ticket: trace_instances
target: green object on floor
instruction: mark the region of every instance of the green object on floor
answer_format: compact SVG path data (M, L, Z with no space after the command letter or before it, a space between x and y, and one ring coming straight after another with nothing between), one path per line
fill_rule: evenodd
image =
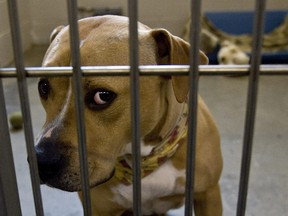
M21 129L23 126L23 120L21 112L14 112L10 114L9 117L9 121L13 129L18 130L16 129Z

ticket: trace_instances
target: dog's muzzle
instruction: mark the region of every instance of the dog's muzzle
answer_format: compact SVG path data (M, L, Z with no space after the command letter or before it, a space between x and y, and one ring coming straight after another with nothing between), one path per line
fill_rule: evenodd
M71 146L71 144L63 142L59 142L59 140L52 136L52 137L40 139L35 147L35 151L37 160L39 175L41 183L56 188L66 191L81 191L81 179L80 164L78 158L78 151ZM89 183L91 187L101 184L113 177L114 173L114 169L110 169L112 170L108 172L96 179L92 179ZM91 170L96 169L93 167L88 167L89 171L89 178L91 174ZM89 163L90 165L94 163Z
M78 191L81 189L80 174L79 168L76 169L75 167L71 166L70 159L71 155L70 155L72 151L68 144L56 142L58 141L53 138L42 138L35 147L35 151L38 165L39 175L41 183L53 187L66 191Z
M67 160L62 154L57 144L56 144L50 139L45 139L45 138L36 146L35 147L35 151L38 165L39 175L41 182L42 183L46 183L60 175L61 171L65 167Z

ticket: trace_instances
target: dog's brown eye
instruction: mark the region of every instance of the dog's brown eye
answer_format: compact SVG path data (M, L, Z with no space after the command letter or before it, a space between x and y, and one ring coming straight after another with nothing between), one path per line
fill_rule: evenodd
M225 57L221 57L221 59L220 59L222 63L226 63L226 58Z
M38 84L38 91L41 98L47 100L51 89L49 82L47 79L41 79Z
M97 89L95 90L87 93L87 94L85 98L85 101L88 107L92 109L98 110L103 109L109 106L112 102L115 99L116 95L114 92L102 89Z

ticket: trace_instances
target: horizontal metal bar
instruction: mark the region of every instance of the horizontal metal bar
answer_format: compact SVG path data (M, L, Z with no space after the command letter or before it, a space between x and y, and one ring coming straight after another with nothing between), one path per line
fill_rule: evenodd
M249 75L250 67L249 65L234 66L206 65L199 65L199 76L215 76L238 75ZM83 73L83 76L130 76L130 66L82 66L81 69ZM174 75L188 75L189 71L189 65L162 66L139 66L140 74L141 76ZM73 72L73 68L69 66L70 67L25 67L27 77L36 77L67 76L67 77L72 76ZM260 65L260 75L271 76L281 76L288 75L288 65ZM0 68L0 78L9 78L16 77L16 70L13 66L8 68Z

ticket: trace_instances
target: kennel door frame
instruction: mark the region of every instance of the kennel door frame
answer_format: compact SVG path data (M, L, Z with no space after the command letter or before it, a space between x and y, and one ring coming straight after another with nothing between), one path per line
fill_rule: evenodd
M1 122L0 127L0 147L1 151L0 152L0 215L13 215L17 216L22 214L21 209L19 196L17 183L16 178L16 174L13 159L11 140L9 135L9 129L6 111L3 83L0 77L0 100L2 103L0 107L0 118Z
M7 0L8 5L9 19L10 23L10 27L12 39L12 44L15 64L16 66L16 73L18 89L20 102L21 110L23 117L24 131L26 144L26 148L28 156L30 173L34 202L35 212L37 216L42 216L44 215L42 198L41 194L39 173L38 172L38 166L35 152L34 147L34 138L29 100L27 80L27 77L24 65L23 51L22 47L22 43L20 29L18 7L16 0Z

